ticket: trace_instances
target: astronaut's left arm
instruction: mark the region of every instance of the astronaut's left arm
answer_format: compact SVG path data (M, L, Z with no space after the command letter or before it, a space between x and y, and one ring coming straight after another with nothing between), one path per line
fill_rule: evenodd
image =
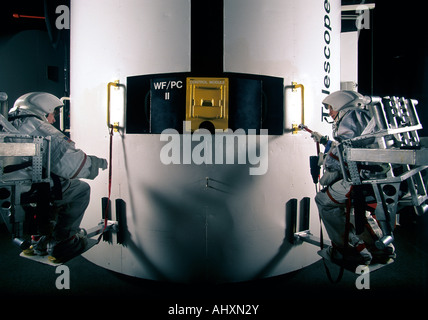
M94 179L98 174L100 169L105 170L107 167L107 160L92 155L88 155L83 151L76 148L75 143L61 132L49 124L42 122L35 133L51 137L51 171L55 174L66 179L76 179L80 178L89 179Z
M58 176L68 179L76 179L80 178L91 179L95 179L99 173L99 169L105 170L107 167L107 161L92 155L88 155L81 150L74 148L74 144L67 147L64 151L59 154L51 153L55 156L51 164L51 171Z

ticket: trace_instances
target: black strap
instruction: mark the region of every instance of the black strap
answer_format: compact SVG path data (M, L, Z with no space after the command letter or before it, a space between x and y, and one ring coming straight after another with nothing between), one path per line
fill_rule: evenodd
M40 116L32 114L25 114L27 115L22 115L10 116L8 117L8 121L12 122L13 121L17 119L21 119L33 117L38 119L42 121L44 120L40 117Z
M61 183L60 178L59 176L51 172L50 175L51 178L53 182L53 186L51 189L52 195L55 200L62 200L62 195L63 197L62 191L62 187Z
M32 161L28 161L20 164L13 165L9 165L3 168L3 172L5 173L9 173L24 169L29 167L32 165Z

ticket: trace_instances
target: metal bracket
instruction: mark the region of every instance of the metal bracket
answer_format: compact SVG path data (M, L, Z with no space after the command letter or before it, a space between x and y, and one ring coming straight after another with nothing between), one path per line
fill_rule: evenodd
M96 226L87 230L83 229L86 237L91 238L104 232L109 231L118 232L118 222L116 221L108 220L107 222L107 226L105 227L104 221L102 221Z
M295 244L299 244L303 242L306 242L316 246L321 246L321 241L320 237L315 236L309 231L311 230L304 230L306 231L301 231L294 233L294 242ZM323 239L323 245L327 246L331 246L331 241L328 239Z

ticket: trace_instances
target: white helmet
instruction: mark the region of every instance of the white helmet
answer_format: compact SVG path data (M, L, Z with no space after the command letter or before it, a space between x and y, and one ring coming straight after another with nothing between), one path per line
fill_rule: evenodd
M360 108L370 102L366 97L354 91L344 90L340 90L342 91L337 91L332 93L325 98L322 103L324 104L326 108L330 105L334 111L339 111L350 108Z
M31 92L33 93L28 93L18 98L15 103L13 107L10 111L10 113L15 111L19 109L27 110L35 114L44 118L48 113L53 113L56 107L63 106L63 102L58 98L50 93L42 92Z

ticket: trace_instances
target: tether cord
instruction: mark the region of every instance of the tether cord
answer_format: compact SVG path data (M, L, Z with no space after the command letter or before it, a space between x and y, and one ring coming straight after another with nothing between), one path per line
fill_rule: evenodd
M349 241L350 225L351 225L350 220L352 200L351 198L352 190L352 185L349 191L346 195L347 199L346 202L345 215L345 223L344 238L345 250L347 249L349 245ZM339 283L342 278L344 271L344 267L340 265L340 270L338 276L335 280L332 277L329 269L328 268L324 258L323 257L323 262L326 272L328 278L333 284ZM320 235L321 242L320 240L320 245L321 251L323 248L323 239L322 232L321 215L320 217L320 230L321 236Z
M109 164L108 185L108 197L104 215L104 227L97 241L97 243L99 243L107 227L108 221L108 215L110 204L111 193L112 181L112 159L113 139L113 126L111 126L111 129L109 135L110 135L109 150Z
M348 243L347 238L349 237L350 213L351 200L350 197L351 192L347 193L348 200L346 203L346 214L345 231L344 235L345 239L345 249ZM322 258L323 263L328 278L331 283L336 284L340 282L343 276L344 272L344 267L340 265L340 270L338 275L336 279L333 278L323 256ZM323 238L322 223L322 219L319 213L320 229L320 249L323 250L324 248ZM320 151L320 143L316 142L317 154L319 157ZM316 192L318 192L317 183L315 183ZM310 133L313 131L306 129L305 130ZM333 201L335 200L329 195Z

